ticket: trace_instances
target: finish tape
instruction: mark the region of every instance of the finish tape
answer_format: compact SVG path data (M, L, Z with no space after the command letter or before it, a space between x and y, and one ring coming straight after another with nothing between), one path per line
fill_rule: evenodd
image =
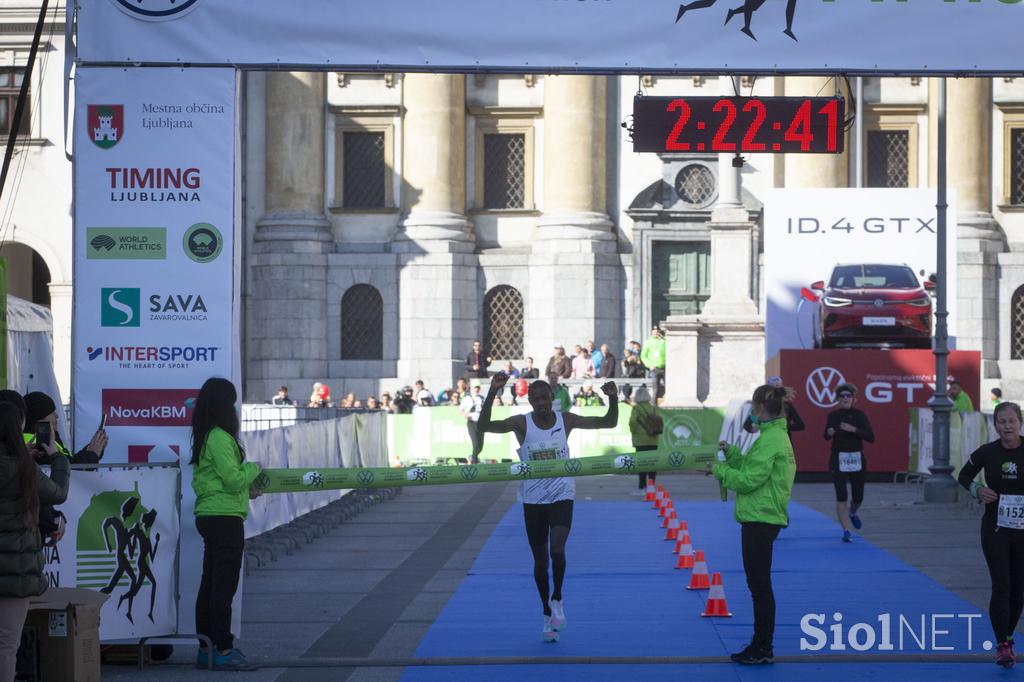
M716 445L681 448L670 452L649 451L566 459L451 466L422 466L399 468L264 469L254 483L263 493L287 493L345 489L364 489L468 483L502 482L559 477L573 477L609 474L635 474L641 472L683 470L702 470L715 461Z

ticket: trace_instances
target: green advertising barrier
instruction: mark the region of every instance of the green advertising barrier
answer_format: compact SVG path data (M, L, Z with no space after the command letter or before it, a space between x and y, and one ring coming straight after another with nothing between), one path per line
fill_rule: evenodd
M670 452L650 451L556 460L453 466L440 466L389 468L268 469L263 470L254 485L264 493L289 493L344 489L360 489L468 483L503 482L558 477L572 477L608 474L634 474L644 471L687 470L702 470L715 459L716 445L683 448Z
M412 415L388 415L388 446L390 463L395 466L407 466L413 464L452 464L467 461L472 451L465 419L456 407L417 408ZM658 452L669 452L704 445L717 445L724 420L723 411L714 409L658 409L664 421L664 428L658 447ZM628 424L632 406L620 402L618 422L614 428L591 430L574 429L569 439L570 451L574 457L590 457L633 452ZM485 462L518 461L516 437L510 433L498 434L486 433L480 460ZM492 420L499 420L528 411L528 407L495 406L492 410ZM597 417L606 414L606 407L573 408L574 414Z

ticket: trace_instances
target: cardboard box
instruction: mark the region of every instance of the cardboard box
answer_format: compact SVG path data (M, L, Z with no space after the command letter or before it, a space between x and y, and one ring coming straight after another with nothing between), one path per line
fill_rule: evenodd
M94 590L66 588L50 588L45 594L31 599L26 624L37 629L40 652L40 672L43 680L60 680L64 682L99 682L101 673L100 664L100 609L109 596Z

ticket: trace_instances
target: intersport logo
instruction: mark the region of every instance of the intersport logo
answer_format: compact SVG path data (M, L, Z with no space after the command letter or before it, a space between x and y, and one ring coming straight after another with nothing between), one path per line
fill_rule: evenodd
M830 408L835 406L838 402L836 395L836 388L841 384L845 383L846 379L838 369L831 367L819 367L812 371L805 382L805 391L812 403L821 408Z
M198 389L103 389L101 396L103 414L107 417L106 423L107 427L120 426L171 427L186 427L191 425L192 412Z

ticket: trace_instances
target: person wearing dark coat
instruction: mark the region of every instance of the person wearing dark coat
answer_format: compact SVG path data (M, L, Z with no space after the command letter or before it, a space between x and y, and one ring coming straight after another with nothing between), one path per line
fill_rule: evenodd
M0 402L0 680L14 680L16 658L30 598L42 594L47 589L47 581L43 571L42 538L37 524L40 504L55 505L67 499L70 475L70 463L68 457L58 456L53 443L42 445L32 444L31 454L22 437L23 417L17 406L9 402ZM50 465L51 472L49 477L40 471L36 461Z

